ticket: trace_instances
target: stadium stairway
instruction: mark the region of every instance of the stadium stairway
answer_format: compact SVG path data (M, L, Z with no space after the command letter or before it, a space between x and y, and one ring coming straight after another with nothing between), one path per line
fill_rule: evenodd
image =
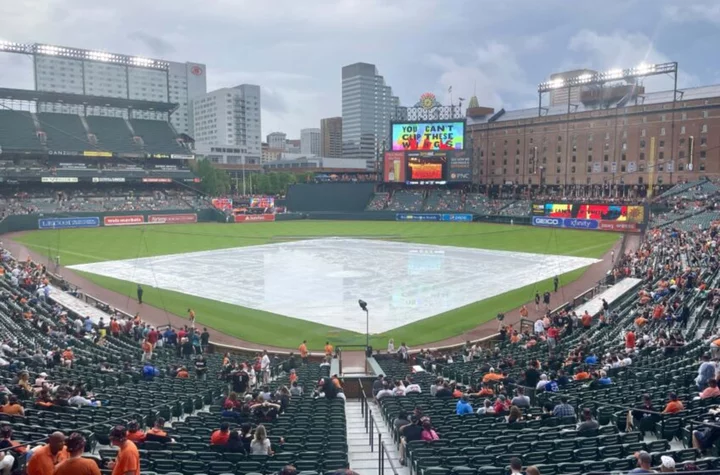
M362 409L362 404L360 400L348 400L345 405L347 426L348 458L350 467L353 471L367 475L380 475L378 468L380 447L378 443L378 431L381 435L393 464L398 470L399 475L409 475L409 469L400 465L399 460L399 453L392 439L392 435L384 420L381 416L381 410L375 402L368 401L370 409L374 415L373 430L373 439L374 451L369 442L369 434L366 430ZM391 470L386 456L385 469L389 474Z

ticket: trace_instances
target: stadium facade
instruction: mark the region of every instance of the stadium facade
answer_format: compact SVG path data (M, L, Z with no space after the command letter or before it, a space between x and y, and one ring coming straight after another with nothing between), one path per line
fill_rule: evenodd
M177 107L170 116L170 121L178 133L185 133L192 136L192 120L188 107L193 98L206 92L206 68L204 64L193 62L184 63L76 48L42 44L28 44L9 42L0 42L0 52L32 55L33 59L35 90L39 91L145 101L175 103ZM151 110L133 111L132 117L127 117L128 109L96 106L86 112L92 115L144 119L158 119ZM44 104L43 112L78 113L71 105L55 104Z
M645 93L643 87L627 86L606 89L599 98L596 89L581 91L577 102L546 107L509 111L475 107L468 110L468 131L473 160L473 183L480 184L578 185L585 184L617 185L670 184L707 176L718 176L720 170L720 85L679 89L673 102L673 90Z

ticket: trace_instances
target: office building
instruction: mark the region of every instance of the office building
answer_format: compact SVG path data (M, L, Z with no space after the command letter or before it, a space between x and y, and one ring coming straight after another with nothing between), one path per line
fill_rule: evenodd
M287 139L286 144L285 150L287 153L294 154L300 154L301 152L301 140L299 139Z
M273 132L267 135L267 141L269 148L274 149L278 149L285 150L287 146L287 135L283 132Z
M256 85L245 85L228 88L219 89L195 98L192 102L193 117L196 143L218 146L232 146L239 147L242 153L260 159L261 155L261 106L260 87Z
M320 132L321 132L319 128L308 128L304 129L301 129L301 141L300 150L302 154L309 155L320 155Z
M34 63L35 90L42 91L148 101L177 103L178 107L168 118L178 133L192 134L191 114L188 108L190 100L206 92L206 70L204 64L189 62L183 63L83 49L41 44L26 44L0 41L0 52L32 55ZM81 112L92 115L128 117L128 109L114 108L107 106L92 106ZM44 112L78 113L78 107L59 103L41 105L39 111ZM168 119L165 114L148 110L133 110L131 118Z
M333 117L329 118L325 118L321 120L320 155L324 157L338 158L342 158L342 117Z
M392 88L386 85L384 78L379 74L375 65L366 63L356 63L342 68L342 128L343 158L351 158L365 161L369 170L374 169L389 138L389 124L396 116L399 106L399 98L393 95Z

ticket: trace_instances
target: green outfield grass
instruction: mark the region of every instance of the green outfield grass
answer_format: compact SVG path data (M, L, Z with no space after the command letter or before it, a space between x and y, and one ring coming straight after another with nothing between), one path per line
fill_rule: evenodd
M232 225L215 223L184 225L165 225L30 232L16 239L35 251L48 256L60 255L62 264L67 265L263 244L298 238L333 236L373 237L418 243L600 258L620 236L612 233L564 230L476 223L415 223L348 221L303 221L239 224ZM187 308L195 309L199 323L248 341L293 349L305 338L312 349L320 349L328 339L336 344L365 344L364 335L292 318L174 292L145 287L144 301L178 315L185 315ZM390 337L415 347L458 335L494 318L497 313L508 311L531 299L536 289L546 290L552 286L549 280L515 290L372 337L371 345L383 349ZM83 272L84 277L106 288L134 298L136 284ZM561 275L561 283L566 284L582 276L583 269Z

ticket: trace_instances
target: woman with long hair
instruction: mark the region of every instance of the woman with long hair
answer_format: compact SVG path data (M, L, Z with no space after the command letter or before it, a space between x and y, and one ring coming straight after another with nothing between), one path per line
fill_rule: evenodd
M267 433L264 425L261 424L256 427L254 437L251 443L251 455L272 455L271 445L270 441L267 437Z

